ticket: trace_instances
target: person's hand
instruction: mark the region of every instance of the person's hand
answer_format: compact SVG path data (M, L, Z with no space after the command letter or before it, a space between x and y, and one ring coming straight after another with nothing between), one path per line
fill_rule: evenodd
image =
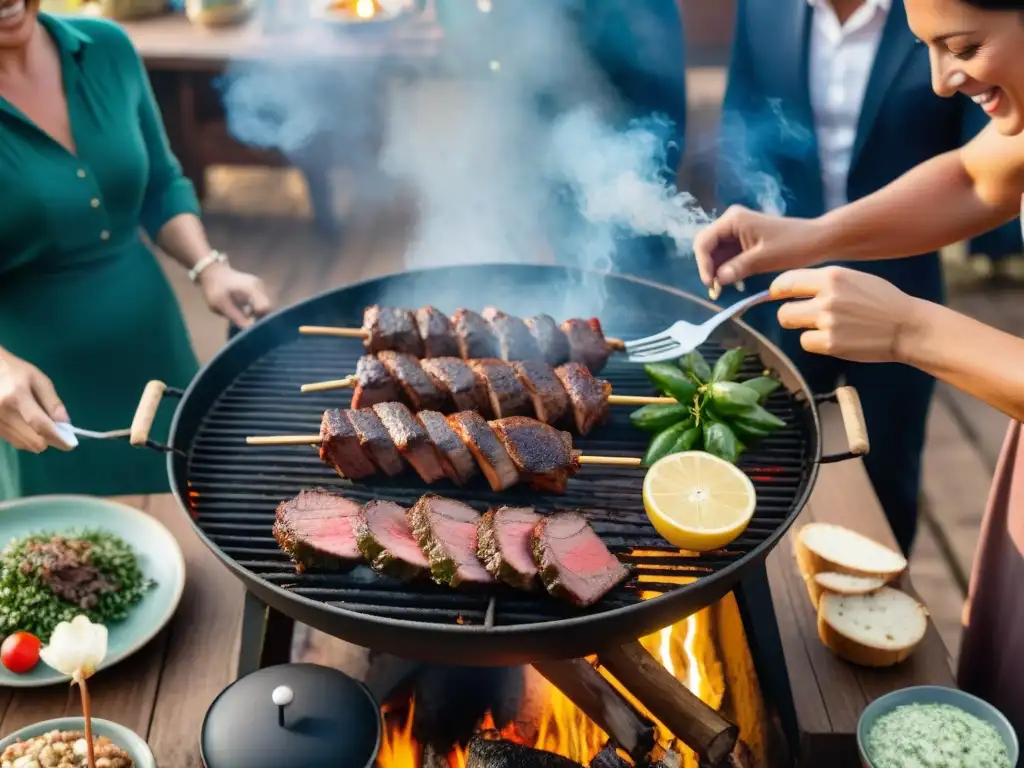
M267 314L271 309L271 303L262 281L256 276L235 270L226 264L213 264L201 273L197 280L210 309L226 318L240 328L246 328L259 318Z
M723 287L753 275L815 265L824 259L824 255L818 250L821 231L818 221L810 219L788 218L759 213L739 206L732 206L719 218L697 234L693 246L701 280L709 287L715 280Z
M60 439L53 422L70 422L69 417L49 378L33 365L5 351L0 348L0 437L18 449L41 454L48 446L70 451L72 449Z
M772 299L802 299L782 304L777 313L781 327L791 329L808 329L800 336L801 346L809 352L860 362L893 362L902 360L901 349L914 327L915 313L919 300L907 295L885 280L874 275L839 267L825 267L816 269L801 269L785 272L775 279L770 288Z

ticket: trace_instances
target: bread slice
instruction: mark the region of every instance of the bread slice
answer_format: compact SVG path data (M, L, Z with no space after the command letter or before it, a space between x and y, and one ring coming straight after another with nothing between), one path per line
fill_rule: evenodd
M871 576L857 576L832 572L817 573L809 578L805 577L809 594L813 605L817 608L822 594L827 593L842 595L865 595L879 591L886 583L883 578Z
M888 667L903 661L918 647L926 633L928 616L926 608L912 597L896 589L885 587L875 593L864 595L849 595L823 594L818 607L818 633L823 644L841 658L858 665L869 667Z
M805 579L809 579L821 573L835 573L848 575L881 578L886 582L894 581L907 567L907 561L902 555L860 534L841 526L823 523L810 523L801 529L796 538L796 554L799 568Z

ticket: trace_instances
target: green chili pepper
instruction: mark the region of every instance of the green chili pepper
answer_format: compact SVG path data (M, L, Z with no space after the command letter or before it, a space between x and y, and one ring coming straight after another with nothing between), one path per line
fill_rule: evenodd
M719 422L705 422L703 428L704 450L729 462L735 464L746 448L739 440L735 434L726 424Z
M748 387L755 390L759 396L759 402L763 403L769 396L781 387L781 383L776 379L765 376L755 378L746 381L742 383Z
M650 466L658 460L669 454L676 443L685 431L694 427L691 419L676 424L658 433L651 441L642 459L642 466Z
M693 376L703 384L708 382L711 378L711 370L701 353L697 350L693 350L679 359L679 366L686 372Z
M648 432L659 432L677 423L686 419L690 416L691 404L671 403L673 404L653 404L644 406L630 413L629 418L633 426Z
M711 376L711 381L732 381L739 371L745 356L745 352L741 347L728 350L719 357L714 366Z
M697 391L697 385L692 381L677 367L667 363L653 363L644 365L645 372L658 389L663 393L677 400L677 402L688 407L692 404L693 398Z
M753 425L748 423L732 420L727 424L740 439L753 442L765 438L771 434L776 430Z
M684 431L673 446L669 453L670 454L694 450L698 447L698 442L703 431L698 427L693 427Z
M730 416L730 422L743 425L752 429L765 430L772 432L784 427L786 423L759 405L754 405Z
M759 397L757 392L744 384L728 381L716 381L709 386L708 390L710 398L716 412L726 416L744 411L749 408L758 404Z

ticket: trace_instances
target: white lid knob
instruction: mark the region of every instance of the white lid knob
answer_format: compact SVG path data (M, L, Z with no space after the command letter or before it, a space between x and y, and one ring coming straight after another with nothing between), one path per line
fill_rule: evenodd
M277 686L272 692L272 700L275 705L281 707L289 705L294 700L294 694L291 688L284 686Z

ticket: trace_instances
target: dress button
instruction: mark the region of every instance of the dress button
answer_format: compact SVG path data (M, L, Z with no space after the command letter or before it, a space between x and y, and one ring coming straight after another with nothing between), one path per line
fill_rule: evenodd
M101 240L105 241L109 239L110 235L109 231L105 230L100 233L100 236Z
M83 169L79 169L78 168L77 173L78 178L85 178L86 176L86 171Z
M91 200L91 204L92 208L99 208L100 204L100 200L98 198L94 198Z

